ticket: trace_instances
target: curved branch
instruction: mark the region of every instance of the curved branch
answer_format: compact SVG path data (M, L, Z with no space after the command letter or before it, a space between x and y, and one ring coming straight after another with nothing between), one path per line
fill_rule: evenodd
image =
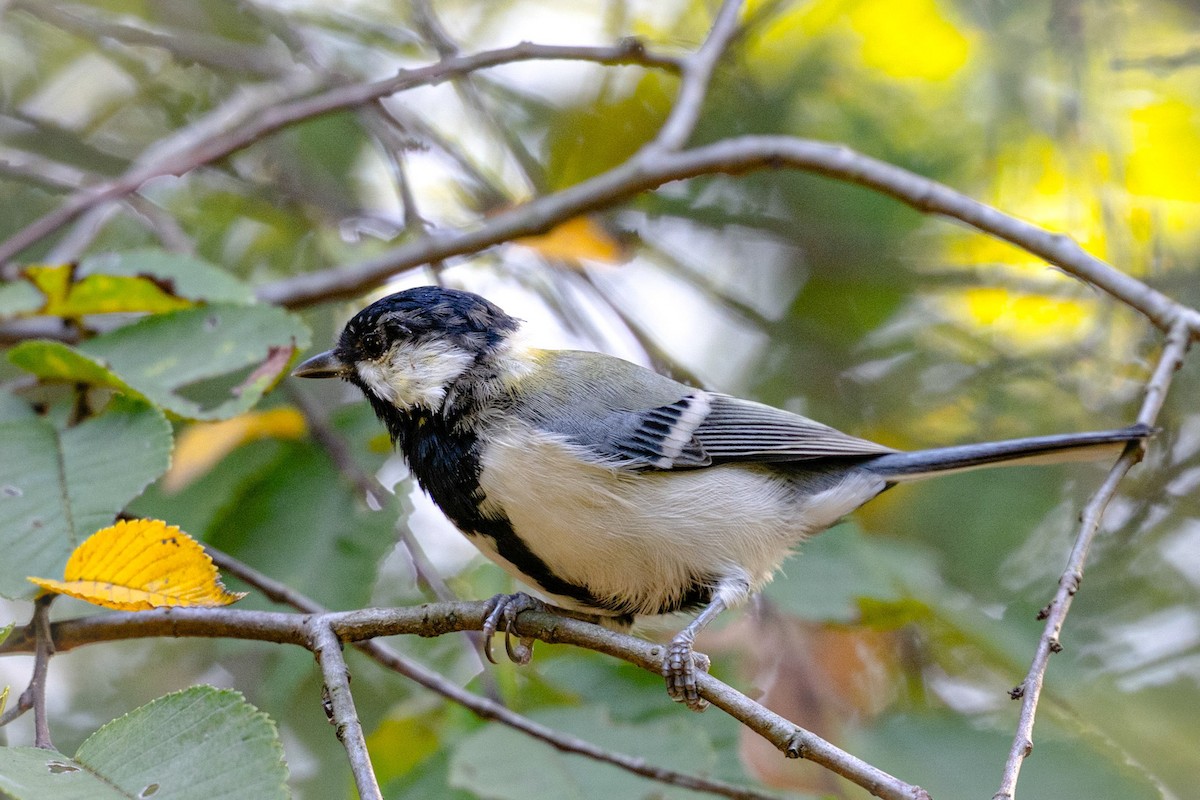
M534 60L564 60L589 61L606 65L637 65L667 69L678 69L677 59L651 53L637 39L628 39L612 47L542 45L524 42L511 47L449 58L425 67L400 71L396 76L376 81L339 86L314 95L264 109L248 122L225 132L203 138L191 148L148 163L135 166L122 176L90 187L70 196L62 206L27 225L0 245L0 264L4 264L22 251L98 205L131 193L151 179L169 175L181 175L198 167L217 161L290 125L336 111L354 107L418 86L434 85L460 75L505 64Z
M378 285L396 272L432 261L475 252L518 237L541 234L570 217L609 206L670 182L717 173L734 174L785 167L813 173L862 186L887 195L922 212L949 217L1015 245L1042 258L1136 309L1162 330L1168 330L1180 319L1194 335L1200 334L1200 312L1180 304L1087 252L1069 236L1054 233L1005 213L936 181L837 144L784 136L742 136L687 150L674 152L656 151L651 158L637 155L609 171L551 195L543 196L491 218L472 230L434 234L406 243L377 257L345 267L292 277L258 287L259 300L297 308L330 299L352 297Z
M221 637L247 639L308 646L311 615L219 608L169 608L137 613L117 612L57 622L52 627L55 645L59 652L94 643L146 637ZM706 673L697 677L703 697L775 745L788 758L803 758L820 764L885 800L927 800L929 794L874 767L769 710ZM323 613L319 620L333 629L342 641L357 642L384 636L411 634L431 636L467 630L481 630L489 605L482 601L432 604L414 607ZM661 674L662 647L585 622L541 612L525 612L518 618L515 633L552 642L573 644L621 658L656 675ZM0 647L0 655L30 652L36 638L27 628L14 631Z

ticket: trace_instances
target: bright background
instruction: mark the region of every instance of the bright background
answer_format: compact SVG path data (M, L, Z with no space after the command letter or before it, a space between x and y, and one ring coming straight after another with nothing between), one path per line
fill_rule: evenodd
M485 293L528 324L539 343L600 349L690 374L708 386L784 407L899 448L1109 427L1131 422L1160 339L1136 314L1018 250L865 190L787 171L674 183L539 238L455 259L437 270L444 283ZM1193 307L1200 303L1200 12L1189 3L1149 0L978 3L961 0L820 0L750 3L745 32L721 63L694 142L754 132L832 140L915 171L1076 240L1090 252ZM793 558L756 612L733 614L699 646L715 655L715 673L859 756L942 797L991 797L1014 729L1017 707L1006 694L1024 675L1042 627L1033 616L1052 595L1084 500L1104 475L1102 466L1074 465L956 476L891 491ZM381 130L350 111L292 127L210 167L144 187L147 215L92 216L63 243L26 252L29 261L161 245L163 237L253 284L363 260L420 233L405 212L400 175L432 230L470 226L492 211L568 186L617 164L654 135L673 102L676 78L643 68L532 61L387 100L396 124ZM102 2L79 4L13 0L0 17L0 239L60 203L66 186L121 173L157 143L238 96L258 97L317 72L357 81L436 60L408 3ZM1134 471L1106 520L1050 672L1021 795L1062 798L1192 797L1200 736L1200 420L1195 363L1179 374L1148 460ZM370 513L286 413L219 454L176 450L176 471L133 504L132 513L162 517L336 608L423 602L393 535L394 512ZM161 694L199 681L237 687L280 724L298 797L347 797L350 779L319 705L319 679L308 654L247 642L111 643L54 659L50 706L58 746L66 752L102 723ZM667 701L658 680L584 651L540 645L531 667L494 669L500 697L523 713L651 761L801 792L862 794L809 765L788 763L716 711L693 717ZM551 797L684 796L550 750L474 718L352 656L356 695L387 797L529 797L528 775ZM444 30L466 53L520 42L604 44L635 34L657 51L691 51L705 36L712 12L703 2L546 2L435 2ZM408 523L464 598L514 588L417 497ZM411 491L368 409L343 387L301 385L330 408L361 463ZM458 638L393 641L404 652L481 691L478 657ZM322 350L352 311L385 291L435 279L422 269L369 296L304 311ZM0 660L0 684L25 685L28 661ZM27 619L27 603L0 608L0 622ZM129 29L161 32L158 44L133 43ZM12 744L28 740L28 718L8 730ZM259 408L289 407L281 390Z

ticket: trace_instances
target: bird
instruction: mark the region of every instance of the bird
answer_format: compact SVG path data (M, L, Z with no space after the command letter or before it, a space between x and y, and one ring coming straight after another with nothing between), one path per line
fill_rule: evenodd
M484 625L489 660L491 635L527 608L551 607L623 629L639 618L690 612L696 615L666 646L662 670L670 697L698 711L706 706L696 679L708 662L693 649L697 634L724 610L740 604L769 582L795 547L897 483L994 465L1099 459L1153 434L1147 425L907 451L893 449L772 406L690 386L628 361L596 352L533 348L520 333L521 322L479 294L427 285L394 293L368 305L348 320L334 348L300 362L291 375L311 379L340 378L361 390L425 493L484 555L538 594L518 593L494 597ZM528 648L508 648L514 660L529 660Z

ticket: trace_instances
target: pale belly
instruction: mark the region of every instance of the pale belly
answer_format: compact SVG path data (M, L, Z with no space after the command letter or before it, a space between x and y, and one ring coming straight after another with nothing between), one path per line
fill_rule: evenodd
M619 598L630 614L653 614L674 606L698 585L745 587L734 592L734 602L767 583L794 546L807 536L824 529L883 489L882 480L857 472L847 472L845 478L814 494L797 489L797 482L766 466L731 464L693 470L636 472L582 463L560 436L525 432L521 435L503 435L491 440L483 459L480 486L486 495L482 511L507 516L515 533L555 574L604 598ZM537 583L500 557L487 538L474 537L483 552L520 579L537 587ZM569 608L597 611L569 598L551 595L550 600Z

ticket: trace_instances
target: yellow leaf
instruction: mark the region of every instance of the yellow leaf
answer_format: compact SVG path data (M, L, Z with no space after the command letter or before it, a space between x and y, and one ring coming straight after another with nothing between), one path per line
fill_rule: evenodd
M103 607L132 611L145 610L165 606L216 606L230 604L244 597L244 593L230 593L224 587L210 558L199 543L177 527L158 520L121 521L98 531L79 545L68 559L62 581L30 577L30 581L48 591L68 595Z
M6 686L0 693L0 715L3 715L6 706L7 698L9 693L10 687Z
M24 268L25 275L47 298L41 313L52 316L76 318L91 314L142 312L157 313L185 308L193 305L190 301L170 294L146 276L118 276L99 274L89 275L77 280L74 263L57 265L35 265Z
M610 263L621 263L628 257L622 244L598 223L588 216L578 216L568 220L556 226L545 234L514 239L514 243L533 249L547 258L570 261L585 259Z
M171 466L161 483L165 492L171 493L179 491L206 473L219 461L241 445L264 438L297 439L306 435L306 423L301 413L293 407L285 406L267 410L247 413L224 421L194 424L183 430L177 440Z

